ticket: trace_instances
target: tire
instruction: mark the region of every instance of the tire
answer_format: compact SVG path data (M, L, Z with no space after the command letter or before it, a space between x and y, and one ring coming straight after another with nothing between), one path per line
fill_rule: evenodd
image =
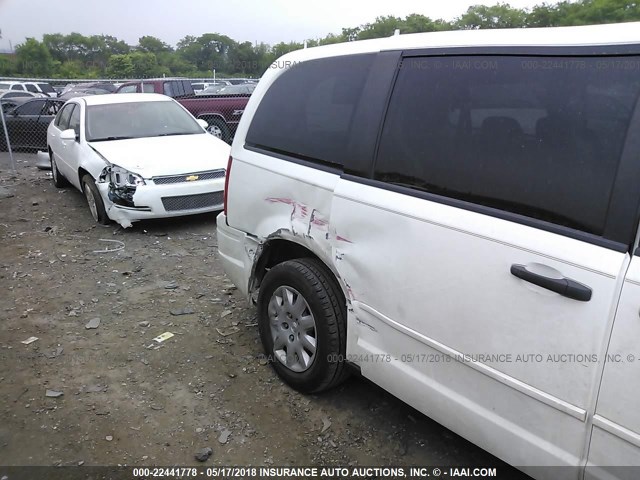
M210 123L206 130L209 133L229 144L231 143L231 137L230 130L226 123L222 120L218 118L202 118Z
M53 157L53 153L49 150L50 162L51 162L52 178L54 184L57 188L61 188L65 187L69 185L69 183L64 176L60 173L58 169L55 161Z
M262 281L257 303L259 331L265 352L278 375L290 386L304 393L320 392L336 386L347 378L348 372L344 360L346 348L346 299L329 270L319 261L309 258L303 258L280 263L269 270Z
M111 222L107 215L102 198L95 184L95 181L91 175L87 174L82 177L82 189L88 204L90 212L97 223L104 225L107 225Z

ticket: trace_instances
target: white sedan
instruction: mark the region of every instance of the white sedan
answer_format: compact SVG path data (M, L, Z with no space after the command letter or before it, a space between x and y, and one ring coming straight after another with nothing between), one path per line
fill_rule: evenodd
M70 183L84 193L92 215L97 222L106 225L111 219L126 228L138 220L195 214L222 209L226 165L230 152L230 146L206 132L206 122L196 119L178 103L166 96L154 94L128 94L124 95L101 95L74 98L66 103L48 128L47 139L54 183L58 188Z

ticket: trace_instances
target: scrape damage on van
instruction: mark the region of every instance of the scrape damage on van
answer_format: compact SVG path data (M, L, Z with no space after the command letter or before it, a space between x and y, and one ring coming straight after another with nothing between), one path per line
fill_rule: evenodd
M311 206L291 198L281 197L266 197L265 202L272 204L282 204L290 207L289 222L289 228L281 228L264 237L257 238L255 246L245 245L245 251L252 264L250 282L248 291L250 296L255 288L256 278L255 274L257 265L265 247L269 241L277 239L287 240L305 247L320 257L326 265L332 265L331 257L340 260L343 254L336 249L336 242L353 243L348 239L339 235L331 228L328 216L320 210ZM351 309L351 302L353 298L353 291L345 279L341 278L340 274L332 268L333 272L343 286L347 299L349 309Z

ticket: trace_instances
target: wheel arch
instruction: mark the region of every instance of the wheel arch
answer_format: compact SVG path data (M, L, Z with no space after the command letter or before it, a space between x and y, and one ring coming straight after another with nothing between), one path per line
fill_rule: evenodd
M214 119L219 119L227 124L226 120L222 114L218 112L201 112L203 113L199 113L197 118L200 119L204 119L202 120L209 118Z
M300 258L313 258L320 262L331 275L338 286L341 293L344 304L348 307L348 301L349 297L345 283L332 265L324 258L316 253L307 246L290 239L281 237L271 237L263 243L258 248L254 262L249 283L249 291L254 292L259 288L265 275L271 267L283 262Z
M79 167L78 170L78 181L81 186L82 186L82 178L86 175L88 174L89 175L95 180L95 178L91 174L89 171L82 167Z

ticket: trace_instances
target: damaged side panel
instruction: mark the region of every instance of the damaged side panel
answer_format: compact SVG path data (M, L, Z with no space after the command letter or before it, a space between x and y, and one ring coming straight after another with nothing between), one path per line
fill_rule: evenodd
M258 286L256 282L256 270L266 244L273 240L284 240L306 248L323 261L336 275L347 298L345 283L340 278L334 264L336 233L331 225L331 212L334 190L339 178L339 172L321 171L243 149L243 158L234 158L231 182L242 178L242 189L234 185L229 189L228 204L232 213L226 220L230 227L245 232L251 232L251 237L247 236L247 243L243 258L250 263L252 273L246 284L248 296Z

